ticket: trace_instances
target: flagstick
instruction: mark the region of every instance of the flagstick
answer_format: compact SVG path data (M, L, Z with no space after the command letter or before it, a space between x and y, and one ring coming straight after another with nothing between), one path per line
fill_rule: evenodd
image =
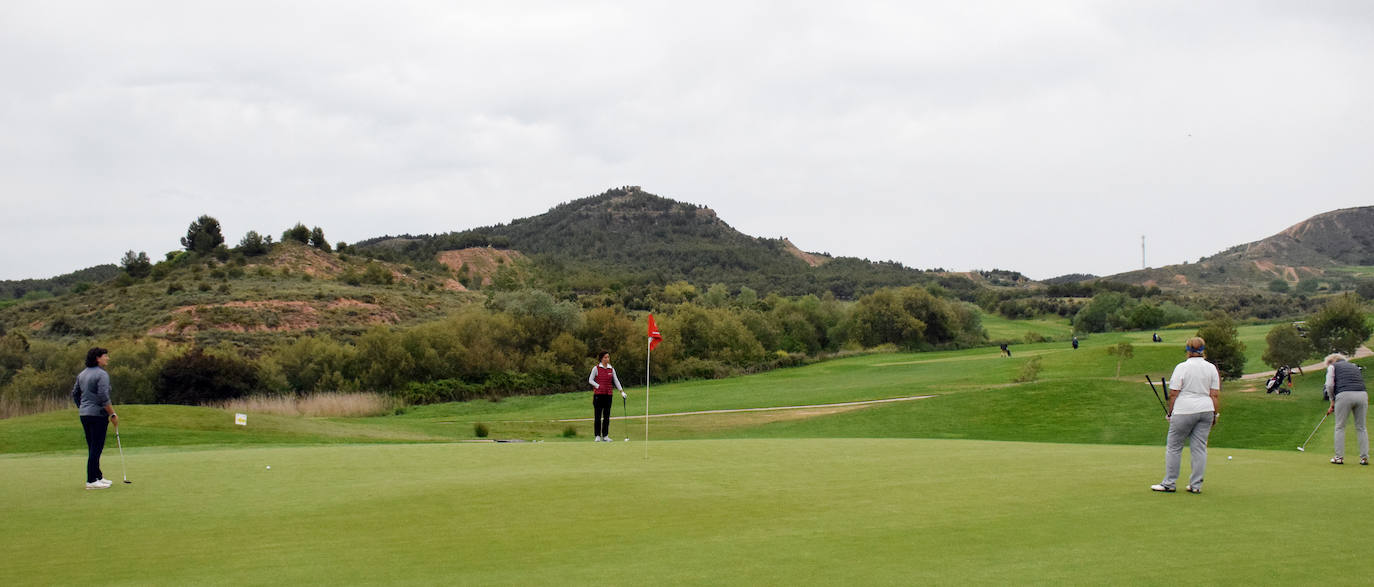
M645 415L645 459L648 459L649 421L649 384L650 378L649 374L651 353L651 349L652 337L646 340L646 372Z

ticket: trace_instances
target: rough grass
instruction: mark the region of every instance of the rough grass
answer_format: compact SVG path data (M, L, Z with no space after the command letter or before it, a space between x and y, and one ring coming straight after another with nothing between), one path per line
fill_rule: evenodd
M0 420L66 409L72 407L70 400L63 398L43 397L16 399L0 396Z
M347 393L322 393L299 396L256 396L225 401L208 406L231 412L242 413L271 414L280 416L348 418L377 416L391 414L404 405L399 399L382 394L367 392Z

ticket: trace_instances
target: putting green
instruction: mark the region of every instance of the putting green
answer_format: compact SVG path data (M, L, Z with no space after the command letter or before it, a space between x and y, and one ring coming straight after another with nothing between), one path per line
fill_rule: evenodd
M184 448L125 449L133 484L96 492L81 489L82 454L0 456L5 544L0 571L7 584L232 584L259 583L662 584L1175 583L1338 583L1360 581L1359 565L1332 565L1332 545L1357 545L1358 513L1343 506L1365 499L1374 468L1328 465L1321 453L1214 449L1204 495L1154 494L1146 488L1162 474L1162 448L926 439L748 439L655 442L646 460L643 443L348 445L200 450ZM106 475L118 476L118 456L106 453Z

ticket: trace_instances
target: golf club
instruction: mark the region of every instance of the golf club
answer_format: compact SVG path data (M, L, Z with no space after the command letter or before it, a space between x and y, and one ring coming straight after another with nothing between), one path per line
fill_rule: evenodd
M116 423L115 428L115 432L118 446L121 458L121 466L123 477L123 483L128 484L133 484L127 477L127 470L122 449L122 442L119 433L118 426Z
M1324 414L1321 420L1317 426L1307 438L1301 446L1297 447L1298 451L1305 452L1305 446L1315 434L1324 422L1329 414Z
M625 441L629 442L628 433L628 422L627 409L626 405L627 401L626 395L622 391L622 419L625 424Z
M1164 402L1160 397L1158 392L1153 382L1147 374L1146 376L1147 381L1150 385L1152 390L1156 396L1157 400L1161 406L1167 418L1168 414L1167 408ZM1161 378L1161 385L1163 385L1163 381Z

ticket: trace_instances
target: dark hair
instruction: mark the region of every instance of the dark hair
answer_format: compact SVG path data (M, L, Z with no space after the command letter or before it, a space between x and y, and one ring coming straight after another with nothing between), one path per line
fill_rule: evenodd
M599 363L602 359L610 354L609 351L605 351L603 350L597 355L597 359Z
M86 356L85 363L87 368L98 367L98 359L102 356L108 354L108 350L100 347L94 347L89 350Z

